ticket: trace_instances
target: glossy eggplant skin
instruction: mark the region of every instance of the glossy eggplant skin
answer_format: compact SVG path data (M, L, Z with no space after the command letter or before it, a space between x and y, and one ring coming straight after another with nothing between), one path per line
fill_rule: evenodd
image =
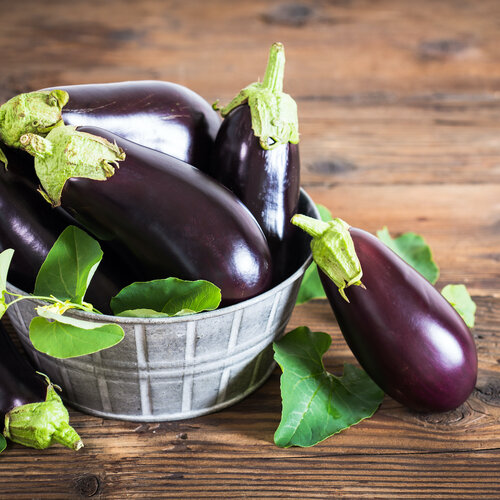
M15 249L9 270L8 278L11 283L26 292L33 292L36 276L51 247L64 229L75 221L63 211L51 207L37 191L38 183L34 170L32 157L22 151L6 147L6 153L9 160L8 171L0 165L0 251L10 248ZM131 281L123 280L125 264L120 269L116 256L108 256L105 250L106 256L94 275L85 299L91 303L101 312L112 313L109 305L110 299ZM127 267L127 275L134 275Z
M66 181L61 198L62 206L98 237L108 238L110 244L115 244L117 253L122 246L132 253L144 269L146 279L157 279L171 277L192 280L205 279L221 288L223 305L239 302L264 292L270 286L271 258L266 239L254 218L243 204L227 189L199 170L173 157L123 139L106 130L90 127L79 127L78 130L102 137L117 144L125 151L126 157L112 176L105 181L73 178Z
M367 289L356 286L346 287L345 292L350 302L344 300L331 280L320 271L321 279L327 296L345 339L360 364L378 385L395 400L416 411L444 411L451 410L461 405L473 391L477 375L477 353L472 335L460 316L439 292L415 270L401 259L374 236L360 229L351 228L350 231L363 272L362 282Z
M8 150L9 169L0 168L0 209L2 216L0 220L0 251L10 248L15 249L9 272L9 280L15 285L28 292L32 292L34 287L36 275L50 248L58 236L68 224L64 218L56 216L52 208L36 191L31 189L30 181L37 182L32 178L33 166L29 170L29 165L33 163L32 158L24 152ZM17 175L25 170L26 175ZM24 163L28 168L22 169Z
M47 390L47 385L42 377L37 375L26 359L22 357L14 345L3 325L0 322L0 422L2 422L6 414L14 408L26 404L45 401Z
M213 145L221 120L219 116L203 98L190 89L174 83L161 81L127 81L123 82L100 84L89 84L55 87L69 93L69 101L62 110L63 120L67 125L99 127L110 131L121 137L172 156L206 171Z
M251 113L248 105L244 104L232 110L223 121L216 140L209 174L234 192L256 218L267 238L273 259L274 283L279 283L295 271L299 264L296 260L297 253L293 249L299 230L289 221L297 211L300 189L300 165L298 144L287 143L270 150L263 149L252 128Z

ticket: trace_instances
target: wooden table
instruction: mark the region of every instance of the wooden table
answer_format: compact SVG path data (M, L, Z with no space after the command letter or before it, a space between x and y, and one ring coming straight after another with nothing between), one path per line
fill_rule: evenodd
M247 1L85 1L15 2L0 0L2 62L0 76L0 101L23 91L62 84L162 78L189 86L212 102L217 98L226 103L240 88L263 75L269 45L281 40L287 49L286 89L299 105L303 185L313 198L353 225L373 231L387 225L394 235L412 230L425 236L442 270L438 288L448 283L465 283L478 304L477 325L473 331L477 343L480 367L476 390L464 405L449 413L423 415L411 412L387 397L374 417L314 447L279 449L272 442L280 417L279 369L260 390L227 411L188 421L141 424L99 419L72 410L71 420L86 444L77 454L57 446L41 452L11 444L0 457L0 498L213 498L217 497L316 498L500 498L500 296L499 292L500 230L500 71L499 2L355 0L284 2ZM312 330L329 332L334 342L324 361L328 370L339 374L343 362L355 362L340 333L326 300L318 300L296 308L288 328L307 324Z

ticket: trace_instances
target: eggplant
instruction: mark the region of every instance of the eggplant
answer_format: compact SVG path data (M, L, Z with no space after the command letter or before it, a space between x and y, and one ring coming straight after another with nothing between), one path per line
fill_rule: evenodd
M38 182L33 166L33 157L22 151L8 148L9 169L0 168L0 247L0 251L10 248L14 249L14 253L9 271L9 282L27 292L33 291L37 274L49 251L63 230L70 224L78 225L75 220L62 210L53 209L37 192ZM105 247L103 260L94 275L85 298L103 313L111 313L110 299L133 280L134 274L128 264Z
M217 135L209 173L236 194L256 218L268 240L273 260L274 283L281 282L299 266L294 249L297 230L289 221L297 211L300 191L300 168L297 108L294 99L282 92L285 60L283 44L275 43L271 48L267 67L263 82L253 84L243 89L235 99L220 111L225 117Z
M205 279L220 287L224 306L261 294L270 286L271 258L266 239L258 224L245 206L227 189L196 168L173 157L124 139L108 131L91 127L56 127L44 140L37 136L23 137L26 148L36 154L39 141L52 143L53 153L46 158L36 157L35 168L47 197L55 205L59 204L99 239L106 239L119 254L121 247L131 253L142 267L147 279L174 277L191 280Z
M75 450L81 449L83 444L78 434L69 424L69 415L53 385L47 378L45 383L42 374L37 374L24 357L20 355L2 324L0 322L0 421L4 422L4 435L13 441L26 446L40 449L45 448L57 442Z
M111 131L121 137L173 156L206 171L213 145L221 120L219 116L203 98L193 91L181 85L162 81L127 81L114 83L73 85L53 88L17 96L0 108L0 139L7 145L19 147L18 138L25 133L35 133L43 136L54 126L61 125L61 118L66 125L99 127ZM9 113L10 119L2 121L1 108ZM51 98L52 105L47 104L50 94L55 92L59 100ZM26 105L19 106L20 100ZM59 105L58 115L57 108L56 101Z
M313 236L313 257L321 270L320 275L325 292L346 341L360 364L375 382L390 396L414 411L449 411L464 403L475 387L477 375L477 352L471 333L460 316L450 304L426 279L379 240L368 232L339 223L340 219L328 224L301 215L294 217L294 222Z

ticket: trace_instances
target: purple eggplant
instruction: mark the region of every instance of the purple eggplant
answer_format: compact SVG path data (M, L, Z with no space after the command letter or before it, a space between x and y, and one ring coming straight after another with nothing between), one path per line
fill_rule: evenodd
M159 81L128 81L115 83L78 85L56 87L69 93L69 100L62 112L64 122L68 125L97 127L108 130L121 137L172 156L203 170L207 169L213 145L221 120L215 111L201 96L184 86L169 82Z
M9 162L8 170L0 166L0 247L0 251L10 248L14 249L14 253L9 271L9 279L12 284L27 292L33 291L37 274L50 249L63 230L69 225L77 223L62 210L54 209L44 201L37 191L38 183L33 166L33 158L25 152L9 148L6 152ZM102 312L111 313L109 304L112 297L133 280L134 274L129 265L105 248L105 255L90 284L86 299Z
M110 131L126 139L173 156L203 170L207 170L212 147L221 121L220 117L203 98L191 90L175 83L145 80L141 81L64 86L18 95L0 107L0 140L9 146L19 147L19 137L26 133L44 135L64 121L66 125L99 127Z
M274 283L280 282L293 272L299 264L293 249L298 232L289 220L297 212L300 186L300 165L298 143L298 130L297 107L292 98L282 92L285 60L283 44L277 43L271 47L268 64L263 82L253 84L245 88L229 105L222 109L221 113L225 118L217 135L209 174L227 187L248 207L259 223L267 237L273 259Z
M350 228L338 218L330 224L301 216L294 217L294 222L313 236L312 246L314 258L318 265L324 289L345 339L359 362L376 383L395 400L416 411L446 411L456 408L464 402L474 389L477 375L477 353L472 335L460 316L442 295L421 275L375 237L360 229Z
M69 415L54 387L49 381L45 383L43 377L37 374L25 359L20 355L2 324L0 322L0 421L4 423L4 435L13 441L28 446L36 448L46 448L56 441L77 451L84 445L76 432L69 424Z
M271 268L270 252L264 235L254 218L242 203L227 189L199 170L173 157L121 138L110 132L90 127L56 127L45 139L35 136L25 137L27 149L36 148L39 141L51 143L54 151L46 158L36 158L35 167L46 195L54 205L58 203L99 239L105 239L119 252L122 247L134 256L144 271L145 279L158 279L172 276L190 280L205 279L220 287L224 306L259 295L270 286ZM120 161L119 168L114 169L111 163Z

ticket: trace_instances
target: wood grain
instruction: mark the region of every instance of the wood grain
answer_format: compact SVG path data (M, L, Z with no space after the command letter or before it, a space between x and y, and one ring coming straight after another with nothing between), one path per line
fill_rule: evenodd
M394 235L412 230L425 236L441 269L438 289L449 283L466 283L479 307L473 332L478 347L479 373L476 389L468 401L454 412L424 415L411 412L387 397L374 417L309 449L278 449L271 440L281 417L278 368L260 390L230 409L190 421L143 424L100 419L71 410L71 420L86 444L77 454L57 446L40 452L12 444L0 457L1 499L131 498L405 498L500 498L500 85L499 2L362 0L244 1L86 1L12 2L0 0L2 61L0 102L22 91L63 84L145 79L164 79L187 85L211 102L219 98L225 103L242 87L262 76L271 42L281 40L287 49L286 90L297 100L300 115L302 183L314 199L353 225L374 231L386 225ZM327 331L333 340L324 365L338 375L344 362L355 363L325 300L317 300L296 308L288 329L305 324L315 331Z

